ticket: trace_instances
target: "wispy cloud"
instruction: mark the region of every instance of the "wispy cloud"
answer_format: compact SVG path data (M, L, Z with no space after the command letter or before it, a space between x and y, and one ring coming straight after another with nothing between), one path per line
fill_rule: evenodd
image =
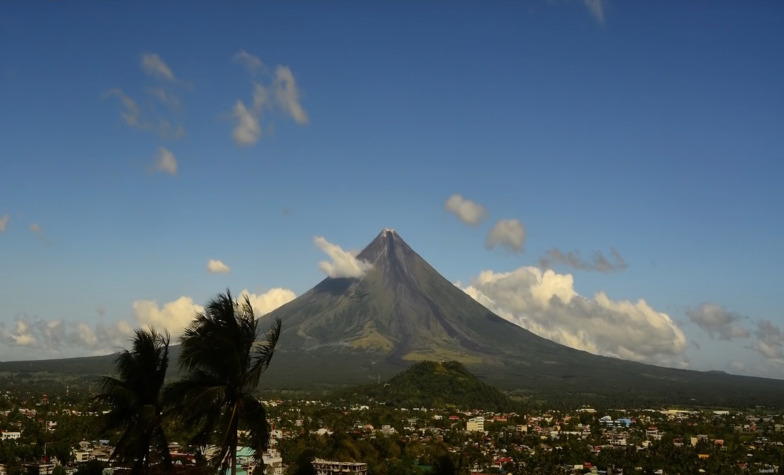
M206 266L206 270L210 273L230 273L231 271L230 267L224 263L220 260L216 259L209 259Z
M261 136L261 127L259 122L258 113L253 109L247 108L243 102L239 100L236 103L232 113L237 122L233 132L234 141L239 145L248 146L255 144Z
M40 238L44 238L44 234L42 229L40 225L36 223L32 223L29 228L30 231L35 235Z
M522 222L516 219L504 219L497 222L490 231L487 236L485 245L487 249L492 249L498 246L503 247L515 252L521 252L524 246L526 235L525 227Z
M158 54L154 53L145 53L142 55L141 66L142 70L150 76L168 81L175 81L176 78L170 67L162 60Z
M8 214L4 214L0 219L0 232L6 232L10 220L10 216Z
M124 109L121 112L121 116L127 125L137 128L149 128L149 124L144 121L143 122L141 110L134 99L127 95L119 88L112 88L104 93L104 97L108 97L113 96L118 98Z
M278 66L276 69L276 78L274 90L275 98L281 110L295 120L299 124L303 125L309 123L309 118L307 113L301 104L300 99L300 92L293 74L289 68L284 66Z
M321 261L318 265L319 269L332 278L359 278L373 268L372 263L357 259L354 253L343 250L339 245L331 243L321 236L314 237L314 244L330 257L331 261Z
M171 92L162 87L149 87L145 90L149 95L155 98L163 104L169 107L174 110L178 110L180 106L180 101L178 97Z
M605 20L604 15L604 11L603 0L583 0L584 4L600 24L604 24Z
M241 50L235 54L232 59L236 62L242 65L253 75L266 72L267 69L263 62L258 57L248 53L244 50Z
M714 303L704 303L696 308L692 308L687 311L688 318L712 338L717 338L723 340L729 340L737 338L749 338L750 332L738 324L744 319L739 314L731 312Z
M592 256L591 260L584 260L579 251L570 251L565 253L557 248L552 248L547 251L545 255L539 259L539 265L543 268L550 268L557 264L573 268L579 270L596 271L604 273L623 271L629 266L620 253L612 247L610 251L613 260L608 259L601 251L595 251Z
M155 170L160 172L167 173L173 175L177 174L178 167L178 163L173 153L164 147L160 147L158 151L158 155L155 164Z
M258 57L241 50L233 56L233 60L246 68L254 78L252 93L253 99L250 105L241 100L237 100L231 114L236 123L231 135L236 143L241 146L249 146L254 144L262 137L262 128L270 130L274 128L273 118L275 113L290 118L300 125L309 124L309 116L301 102L301 93L291 69L285 66L276 66L274 77L270 77L267 69ZM268 123L262 126L262 122L266 119Z
M474 227L478 226L487 215L487 211L485 207L473 201L464 198L459 194L452 194L446 201L444 206L446 210L454 214L458 219L464 223Z

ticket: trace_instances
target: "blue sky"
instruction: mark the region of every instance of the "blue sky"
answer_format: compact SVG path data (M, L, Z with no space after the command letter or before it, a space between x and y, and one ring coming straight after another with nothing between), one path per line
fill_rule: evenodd
M226 288L249 292L259 313L267 311L314 286L328 272L360 271L350 251L363 248L382 228L391 227L448 279L504 317L553 340L598 353L664 365L784 378L783 219L784 85L784 5L778 2L529 1L522 2L274 3L270 4L27 2L5 6L0 27L0 361L107 353L128 344L128 329L149 324L180 330L205 301Z

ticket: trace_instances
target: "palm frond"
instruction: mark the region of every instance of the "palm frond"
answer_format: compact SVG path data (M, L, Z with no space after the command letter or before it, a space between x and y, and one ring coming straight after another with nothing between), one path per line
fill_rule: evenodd
M262 342L256 342L253 348L252 363L249 369L247 378L249 389L253 390L258 386L260 379L262 373L268 368L274 353L280 334L282 327L282 322L278 317L272 326L266 331L266 341Z

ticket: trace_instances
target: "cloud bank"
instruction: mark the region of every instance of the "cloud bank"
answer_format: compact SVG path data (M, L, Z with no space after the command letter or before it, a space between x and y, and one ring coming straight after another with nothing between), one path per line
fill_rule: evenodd
M19 350L34 351L36 359L72 356L82 356L86 353L93 355L105 354L129 347L134 328L151 326L157 329L169 331L175 340L192 321L197 313L203 311L204 307L195 303L191 297L183 296L160 305L155 300L140 300L132 303L132 321L120 320L114 323L88 323L84 321L67 321L62 319L46 320L24 316L19 316L11 323L0 322L0 345L6 345ZM283 288L273 288L259 295L243 289L239 296L248 296L257 318L296 298L296 294L291 290Z
M473 201L465 199L459 194L452 194L446 201L444 206L446 210L454 214L458 219L464 223L474 227L478 226L483 219L487 216L487 211L485 207Z
M332 278L358 278L364 276L366 272L374 267L371 263L357 259L354 253L343 250L339 245L331 243L321 236L314 237L314 244L330 257L331 261L320 261L317 267Z
M487 249L492 249L498 246L503 247L514 252L520 252L523 250L526 234L525 228L522 222L516 219L505 219L497 222L490 231L487 237L485 245Z
M589 299L580 295L574 289L572 275L557 273L551 270L543 271L536 267L521 267L511 272L499 273L487 270L480 273L463 291L500 316L536 334L567 346L596 354L655 364L671 366L684 366L686 362L685 353L687 342L685 335L667 314L655 311L642 299L636 302L612 300L602 292Z
M12 324L0 323L0 343L13 347L35 351L36 358L54 358L63 356L62 351L75 348L82 356L86 352L90 354L103 354L117 349L127 344L129 338L132 334L132 327L123 321L112 324L99 323L92 325L82 322L69 322L59 319L47 321L35 318L17 317Z

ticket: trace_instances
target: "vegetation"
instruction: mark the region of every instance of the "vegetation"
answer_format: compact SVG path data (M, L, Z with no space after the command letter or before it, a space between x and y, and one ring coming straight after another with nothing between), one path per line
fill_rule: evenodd
M426 361L418 363L389 380L386 384L366 386L343 392L344 397L363 397L386 403L398 407L420 407L443 408L448 405L466 408L480 407L491 410L508 410L511 405L509 398L497 389L482 382L471 373L460 363L455 361L445 362Z
M269 431L264 407L253 394L259 384L262 373L269 367L281 329L281 321L277 320L267 332L265 341L258 341L258 323L247 295L241 302L234 301L229 291L208 302L205 309L184 332L181 338L180 368L186 373L182 379L171 384L166 390L167 398L176 408L176 412L187 427L193 428L195 432L190 442L201 446L213 441L219 449L213 460L225 470L230 467L232 475L236 474L236 456L239 428L248 432L248 447L258 452L268 447Z
M96 401L107 404L111 409L106 415L104 429L109 430L122 429L123 433L116 445L112 458L121 463L131 463L131 475L148 474L151 461L159 463L166 467L171 465L168 444L162 426L163 409L161 394L168 365L168 350L170 338L168 333L158 333L154 329L146 330L135 330L132 349L121 352L116 359L116 369L119 377L101 377L100 384L103 392L94 397Z

